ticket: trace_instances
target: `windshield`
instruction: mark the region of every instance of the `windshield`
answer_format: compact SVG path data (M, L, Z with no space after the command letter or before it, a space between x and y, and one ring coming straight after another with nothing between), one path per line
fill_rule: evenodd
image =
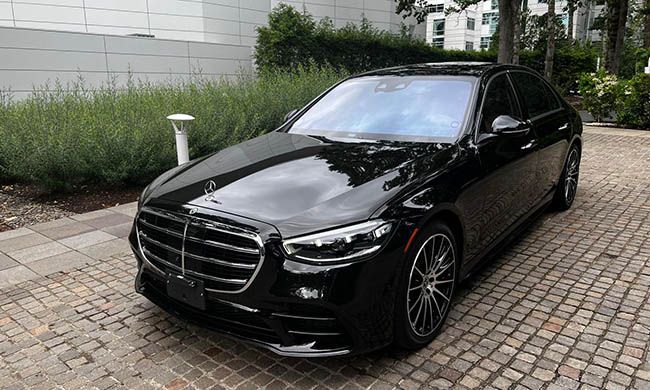
M288 131L292 133L338 137L382 140L451 142L456 139L465 122L474 79L466 77L440 76L366 76L352 79L341 83L324 96L296 120Z

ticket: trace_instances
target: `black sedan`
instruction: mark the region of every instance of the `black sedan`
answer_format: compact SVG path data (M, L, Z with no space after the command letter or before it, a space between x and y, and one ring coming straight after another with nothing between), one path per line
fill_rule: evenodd
M576 193L582 144L580 118L545 79L525 67L475 63L442 63L414 65L385 69L354 76L335 85L299 111L290 112L280 129L170 170L151 183L143 192L130 240L138 261L136 290L161 307L185 319L258 344L283 355L320 356L367 352L393 343L404 348L417 349L431 342L444 325L457 285L549 203L561 211L570 208Z

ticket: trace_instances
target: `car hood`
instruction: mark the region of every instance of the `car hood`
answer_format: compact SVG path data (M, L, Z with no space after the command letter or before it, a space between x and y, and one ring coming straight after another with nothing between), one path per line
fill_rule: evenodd
M455 148L450 144L344 140L339 141L304 135L272 132L189 163L181 167L152 188L147 200L154 198L198 206L257 220L274 225L285 238L367 219L381 206L406 187L449 161ZM209 197L205 184L212 181L217 185Z

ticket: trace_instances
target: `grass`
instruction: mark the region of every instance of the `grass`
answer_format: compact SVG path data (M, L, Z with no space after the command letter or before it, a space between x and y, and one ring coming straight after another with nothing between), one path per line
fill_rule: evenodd
M198 77L181 84L155 84L132 80L122 90L113 82L95 90L87 88L82 79L70 85L55 84L35 92L26 99L15 101L4 95L0 100L0 181L36 183L50 190L65 190L81 184L143 184L175 165L176 159L173 132L165 117L172 113L183 112L196 117L188 132L191 157L195 158L218 150L275 129L289 110L302 106L345 75L332 69L301 68L291 73L272 71L255 77L243 73L234 80L208 80Z

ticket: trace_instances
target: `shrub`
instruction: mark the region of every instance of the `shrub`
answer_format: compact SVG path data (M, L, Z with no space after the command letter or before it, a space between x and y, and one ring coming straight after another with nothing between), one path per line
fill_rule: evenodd
M650 129L650 74L643 74L641 73L636 75L631 79L623 83L616 106L617 118L618 123L641 128Z
M114 82L97 90L87 90L82 80L72 85L65 86L57 84L20 101L12 101L4 97L0 102L0 179L40 183L48 189L68 189L77 184L92 183L115 184L143 184L174 165L176 161L173 132L165 116L177 112L190 113L197 118L190 126L188 134L191 156L196 157L210 153L276 128L288 110L302 106L346 74L327 67L318 70L300 67L290 74L277 71L267 71L254 78L250 75L242 75L236 80L209 81L199 77L182 84L169 83L156 85L145 82L129 82L125 89L119 89Z
M615 75L608 74L601 70L595 73L586 73L581 75L579 81L579 91L583 98L583 105L594 117L596 121L600 121L605 117L610 115L615 110L617 98L619 94L620 85L618 79Z

